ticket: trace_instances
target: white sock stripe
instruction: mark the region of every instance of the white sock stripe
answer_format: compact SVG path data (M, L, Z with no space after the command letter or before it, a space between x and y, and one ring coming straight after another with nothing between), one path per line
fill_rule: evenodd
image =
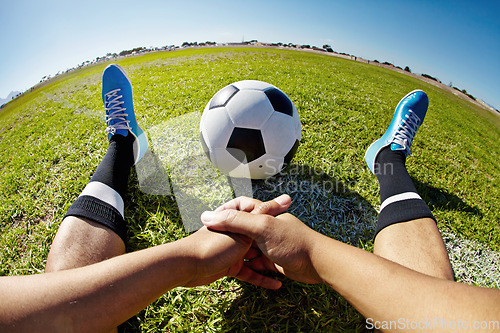
M103 183L97 181L93 181L88 183L80 195L81 196L85 195L94 197L112 206L118 210L124 218L124 202L119 193L109 186Z
M406 193L402 193L395 195L394 195L384 200L380 207L380 211L381 211L388 205L395 202L412 199L422 199L419 195L418 193L412 192L404 192Z

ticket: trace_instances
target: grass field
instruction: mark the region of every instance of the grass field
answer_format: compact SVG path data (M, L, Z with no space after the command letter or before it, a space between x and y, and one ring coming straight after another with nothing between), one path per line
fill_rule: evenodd
M196 111L200 113L213 94L229 83L245 79L256 79L274 84L290 96L299 111L302 123L302 142L288 172L253 186L255 198L266 199L288 192L294 201L290 211L316 230L368 250L372 249L372 238L379 203L377 181L364 164L364 152L371 142L381 136L392 118L394 107L403 95L414 89L423 89L430 96L429 112L414 142L407 166L420 194L428 203L446 240L457 279L468 283L499 288L500 244L500 147L500 117L424 82L386 69L325 55L285 50L222 48L149 54L117 61L128 72L134 87L135 111L142 128L149 129L171 118ZM99 64L58 77L51 83L6 105L0 112L0 276L43 273L49 247L65 212L82 190L105 153L107 145L101 96L101 73L107 64ZM341 297L325 286L313 286L287 281L279 291L265 291L226 277L206 287L174 289L123 325L126 332L184 331L363 331L364 319ZM144 194L140 191L135 174L130 181L130 191L125 212L129 229L129 251L179 239L185 235L175 197Z

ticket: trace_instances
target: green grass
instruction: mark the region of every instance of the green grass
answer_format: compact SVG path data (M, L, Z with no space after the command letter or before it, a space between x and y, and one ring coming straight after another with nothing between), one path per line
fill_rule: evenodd
M294 200L291 211L318 231L369 250L379 201L377 180L364 165L363 156L368 145L383 134L392 117L395 105L409 90L422 89L428 93L430 100L428 115L415 140L407 166L416 186L437 217L440 229L479 243L491 250L500 251L499 166L500 117L414 78L374 66L318 54L284 50L223 48L149 54L117 61L128 73L134 86L134 102L138 121L145 130L160 124L168 119L195 111L201 112L213 94L229 83L245 79L256 79L274 84L288 94L298 108L302 123L302 141L292 166L287 172L264 182L254 184L255 196L264 200L288 191ZM0 112L0 276L39 273L43 271L50 243L66 210L82 190L106 151L100 76L106 64L100 64L59 77L52 82L6 105ZM172 290L125 324L125 330L151 332L162 331L328 331L363 330L364 320L355 310L333 291L323 286L310 286L286 280L280 291L266 291L226 278L206 287ZM129 224L130 251L172 241L185 236L174 196L147 195L141 192L133 174L125 213Z

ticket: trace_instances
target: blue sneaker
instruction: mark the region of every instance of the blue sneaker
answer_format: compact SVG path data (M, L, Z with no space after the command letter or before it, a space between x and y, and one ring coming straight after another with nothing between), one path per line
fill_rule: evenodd
M417 130L422 123L426 114L429 102L427 95L421 90L414 90L401 99L397 106L392 120L388 128L382 137L371 144L365 154L365 160L370 170L374 173L375 166L375 162L379 152L385 147L390 146L392 151L400 150L407 156L411 154L410 149L413 140Z
M102 78L102 96L106 113L106 127L105 132L108 136L108 140L114 135L119 135L126 136L129 134L133 135L135 139L133 144L133 148L135 164L143 157L148 147L148 143L147 138L144 132L138 125L136 120L133 106L132 91L132 86L130 80L124 70L119 66L115 64L111 64L104 70Z

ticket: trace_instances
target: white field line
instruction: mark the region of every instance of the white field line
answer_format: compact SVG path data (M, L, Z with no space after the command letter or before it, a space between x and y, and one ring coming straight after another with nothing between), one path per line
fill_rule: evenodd
M457 281L469 284L500 289L500 253L492 250L479 243L448 232L442 232L442 234Z

